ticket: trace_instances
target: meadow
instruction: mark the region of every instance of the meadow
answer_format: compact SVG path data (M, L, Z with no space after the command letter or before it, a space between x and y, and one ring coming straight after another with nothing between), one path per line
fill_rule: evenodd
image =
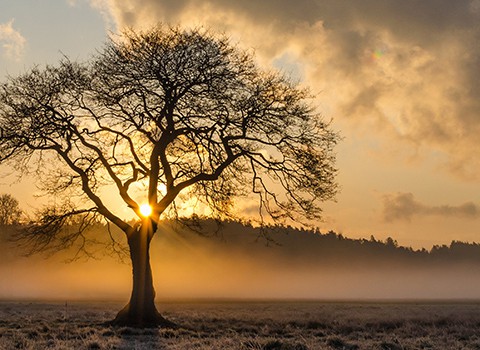
M398 350L405 349L480 349L480 303L466 302L259 302L161 302L159 308L165 317L179 325L178 329L137 329L125 327L112 327L105 322L112 319L122 305L115 302L23 302L3 301L0 305L0 349L135 349L139 350L156 349L234 349L253 350L366 349Z

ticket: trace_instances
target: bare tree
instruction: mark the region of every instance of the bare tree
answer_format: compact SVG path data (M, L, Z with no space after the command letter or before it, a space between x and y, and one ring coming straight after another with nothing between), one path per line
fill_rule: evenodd
M213 217L222 218L236 216L233 199L250 195L257 198L261 218L302 220L320 217L320 202L333 198L336 190L333 148L338 137L308 104L310 94L279 73L262 71L255 65L253 57L230 43L228 39L203 30L185 30L175 27L158 26L146 32L126 32L123 37L110 40L99 54L90 61L82 64L63 59L58 66L34 69L1 85L0 98L0 162L11 162L24 174L33 172L52 196L68 199L65 205L45 209L39 220L25 231L31 241L52 242L61 238L66 243L83 238L83 228L100 216L122 229L128 242L133 271L133 289L129 303L117 315L114 323L138 326L170 324L157 311L154 304L155 293L149 259L149 245L158 227L160 215L176 210L184 195L196 198ZM118 203L110 198L114 191L124 206L131 209L138 219L134 225L118 214ZM78 233L62 235L62 226L73 217L81 217ZM144 197L151 209L151 213L142 212L139 184L144 186Z
M13 225L19 223L22 213L20 209L18 200L9 194L0 194L0 226L6 226Z

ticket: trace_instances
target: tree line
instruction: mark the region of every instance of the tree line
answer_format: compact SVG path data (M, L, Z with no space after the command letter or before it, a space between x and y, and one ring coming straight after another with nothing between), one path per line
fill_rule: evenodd
M181 218L182 224L177 220L166 220L161 224L166 229L172 230L183 235L209 236L208 243L203 243L211 245L220 244L219 249L242 249L260 257L266 249L273 248L274 255L300 261L306 260L320 264L327 262L358 261L394 261L413 264L436 263L444 263L449 264L466 262L480 264L480 244L475 242L465 242L454 240L449 244L434 245L429 249L423 248L417 249L407 246L399 245L395 238L377 239L372 235L368 238L349 238L332 230L323 232L318 228L299 228L286 225L273 224L260 227L253 225L250 221L232 220L217 221L206 217L194 217L192 218ZM22 212L19 208L17 199L8 194L1 194L0 199L0 221L3 227L20 228L27 223L21 220ZM91 236L107 236L106 231L110 230L106 224L98 223L91 228ZM15 230L10 230L3 232L4 240L14 240ZM120 245L112 248L117 248L116 254L124 254L128 251ZM74 255L78 253L73 246L71 254ZM63 229L69 232L68 226Z

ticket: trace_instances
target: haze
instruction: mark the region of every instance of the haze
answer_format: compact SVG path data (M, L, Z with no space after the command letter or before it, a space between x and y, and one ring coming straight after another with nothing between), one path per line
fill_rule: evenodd
M430 263L412 258L399 260L393 256L376 257L365 253L333 248L331 254L320 249L312 250L314 236L307 236L297 233L276 235L274 244L264 241L253 229L230 224L221 235L210 237L204 237L185 230L175 231L168 229L165 235L156 237L152 249L152 264L157 295L160 300L178 299L332 299L374 300L383 299L429 299L434 300L457 299L476 299L480 293L479 260L458 263L444 262ZM101 260L83 259L70 263L65 262L74 256L75 250L65 251L48 258L44 256L20 257L22 251L2 241L0 256L0 299L95 300L123 300L128 296L131 282L131 269L129 265L120 263L117 257L106 257L100 254Z

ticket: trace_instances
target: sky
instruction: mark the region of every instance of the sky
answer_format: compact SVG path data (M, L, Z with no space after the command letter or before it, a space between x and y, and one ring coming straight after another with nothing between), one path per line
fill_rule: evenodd
M336 149L340 191L335 202L325 203L323 221L317 224L323 231L331 229L353 238L374 236L381 239L392 236L402 245L428 248L435 244L449 244L451 240L480 241L480 158L478 143L480 126L480 0L341 0L247 0L243 1L227 0L0 0L0 79L23 72L36 65L55 64L64 55L77 60L86 60L101 47L110 33L117 33L128 26L137 29L146 28L160 21L189 27L202 26L225 33L241 46L254 51L260 65L277 68L291 75L314 93L318 111L343 138ZM17 183L9 168L2 167L0 171L0 193L10 193L19 199L24 210L34 207L36 190L30 178Z

